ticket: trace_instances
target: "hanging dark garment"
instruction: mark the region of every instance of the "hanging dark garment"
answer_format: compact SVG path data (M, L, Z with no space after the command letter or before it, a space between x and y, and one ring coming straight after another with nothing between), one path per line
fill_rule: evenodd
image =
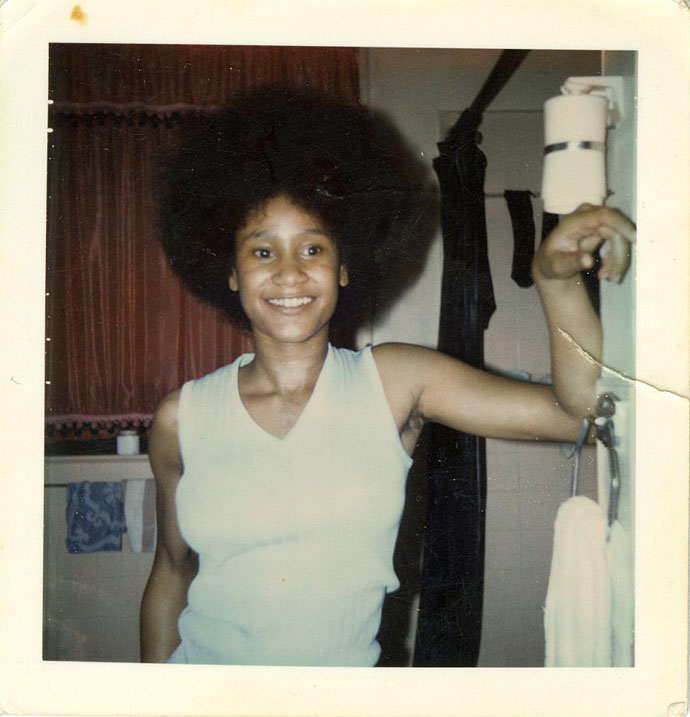
M428 459L428 507L424 547L421 596L414 664L418 666L475 666L478 660L482 615L484 555L484 521L486 490L485 439L454 431L437 424L430 424ZM440 154L433 164L441 185L441 219L443 235L444 261L439 339L439 350L481 369L484 365L483 333L495 308L488 258L484 198L485 157L476 143L482 115L470 109L465 111L445 141L438 144Z
M510 215L513 234L514 245L511 275L516 284L522 288L530 287L533 283L531 272L531 265L535 251L535 227L531 197L534 195L528 190L505 190L504 195Z

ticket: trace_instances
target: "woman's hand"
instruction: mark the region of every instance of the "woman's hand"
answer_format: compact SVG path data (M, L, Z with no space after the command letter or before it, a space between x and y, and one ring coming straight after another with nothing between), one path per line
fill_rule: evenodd
M533 261L532 270L535 283L542 279L551 280L566 280L575 277L582 271L586 271L594 266L594 252L603 244L600 251L601 265L597 273L598 279L621 282L630 264L630 245L635 241L635 225L617 210L605 207L598 207L588 204L583 204L574 212L562 218L557 226L542 243Z

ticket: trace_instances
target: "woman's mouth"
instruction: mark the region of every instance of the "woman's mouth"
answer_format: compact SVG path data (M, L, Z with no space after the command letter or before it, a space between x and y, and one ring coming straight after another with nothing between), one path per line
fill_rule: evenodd
M284 308L297 308L308 304L314 302L314 297L306 296L296 297L274 298L268 299L268 303L272 305Z

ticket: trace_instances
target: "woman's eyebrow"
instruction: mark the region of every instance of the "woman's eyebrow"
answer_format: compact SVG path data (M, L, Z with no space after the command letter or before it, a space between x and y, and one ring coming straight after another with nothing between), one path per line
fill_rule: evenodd
M254 238L259 239L272 238L279 235L273 230L258 230L247 234L240 234L238 238L245 239L252 239ZM328 237L332 235L325 229L317 228L308 228L299 231L297 234L317 235Z
M260 239L274 236L274 232L266 230L258 231L251 232L247 234L242 235L242 238L258 238Z

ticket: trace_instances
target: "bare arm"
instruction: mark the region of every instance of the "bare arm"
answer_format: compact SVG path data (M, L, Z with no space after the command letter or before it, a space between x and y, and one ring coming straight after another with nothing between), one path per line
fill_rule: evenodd
M142 600L140 622L141 662L166 662L180 641L177 626L178 618L187 601L187 590L197 570L197 557L181 536L176 517L175 491L183 469L177 434L177 409L179 394L176 390L162 401L155 414L150 440L149 457L156 483L157 504L158 540L152 569Z
M461 431L485 437L524 440L575 440L579 430L580 423L560 407L551 387L514 380L479 370L455 359L429 349L405 344L383 344L373 349L388 401L406 447L410 453L417 435L406 441L407 426L416 426L416 434L425 421L434 421Z
M580 271L593 265L592 253L606 238L611 240L612 248L605 258L600 275L604 278L619 279L626 269L629 244L634 235L634 226L619 213L609 209L582 207L578 212L565 217L540 248L534 263L534 274L544 305L551 340L553 387L516 381L478 370L452 358L424 348L398 344L376 346L374 353L388 400L408 451L423 421L435 421L464 432L495 438L538 440L576 440L582 418L591 411L599 369L597 363L586 358L578 348L582 348L598 360L601 355L602 336L600 323L581 284Z
M635 239L635 226L616 210L583 204L577 211L563 218L557 227L543 243L533 261L533 277L541 298L549 331L552 370L554 391L561 405L573 416L582 418L593 413L595 401L595 383L599 375L603 341L601 325L590 303L582 282L580 272L592 267L594 263L593 252L607 239L608 243L598 278L620 282L629 264L630 244Z

